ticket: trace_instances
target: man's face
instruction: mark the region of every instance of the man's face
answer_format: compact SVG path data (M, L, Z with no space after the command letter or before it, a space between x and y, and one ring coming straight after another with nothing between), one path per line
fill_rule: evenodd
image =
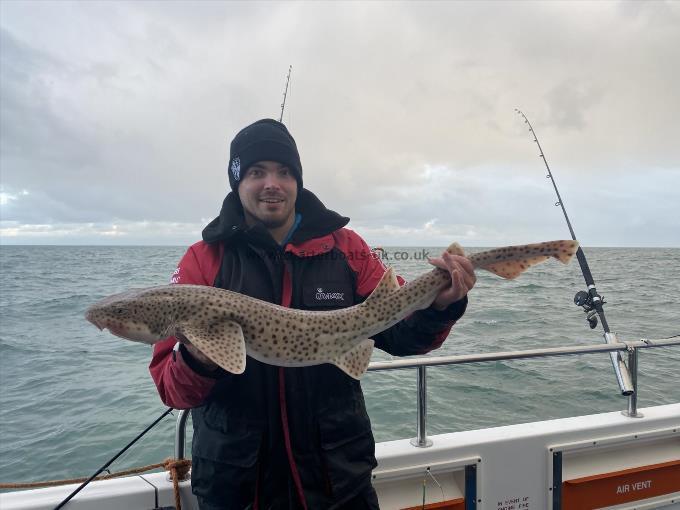
M254 164L247 169L238 188L239 197L244 210L247 224L252 224L257 221L261 222L269 229L276 229L293 223L295 214L295 204L297 196L297 182L292 171L286 166L280 163L271 161L262 161Z

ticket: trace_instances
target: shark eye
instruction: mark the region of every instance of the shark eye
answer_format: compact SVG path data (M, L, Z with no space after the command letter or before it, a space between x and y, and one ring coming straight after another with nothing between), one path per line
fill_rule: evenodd
M116 308L112 310L112 312L113 314L119 316L125 315L126 311L125 309L121 308Z

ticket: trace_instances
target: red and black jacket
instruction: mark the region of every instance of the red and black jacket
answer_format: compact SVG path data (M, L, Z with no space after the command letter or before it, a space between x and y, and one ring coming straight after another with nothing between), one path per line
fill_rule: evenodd
M370 487L371 470L375 467L374 441L360 383L330 364L298 368L279 368L248 358L245 373L236 376L220 370L207 374L183 347L175 351L176 338L171 337L155 345L150 370L164 403L175 408L191 408L194 429L192 487L200 502L211 508L287 508L331 509ZM386 268L357 234L343 227L350 220L328 210L309 190L301 189L295 209L303 218L286 247L279 246L262 226L246 227L238 197L231 192L225 200L220 214L203 232L204 240L189 248L173 277L173 282L216 286L289 307L310 310L329 310L359 304L373 291ZM373 338L376 347L397 356L425 353L441 345L454 322L465 312L466 298L443 311L421 310Z

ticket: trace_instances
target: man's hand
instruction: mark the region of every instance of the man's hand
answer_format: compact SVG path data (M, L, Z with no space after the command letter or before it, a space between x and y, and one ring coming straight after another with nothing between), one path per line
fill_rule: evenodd
M433 302L432 307L438 310L444 310L451 304L463 298L474 286L476 282L476 278L472 264L466 257L458 255L453 255L445 251L440 258L430 258L429 262L433 265L448 272L451 277L451 285L440 292Z
M192 344L189 339L185 337L182 333L176 332L175 337L182 343L193 358L203 365L204 365L207 370L216 370L219 366L211 360Z

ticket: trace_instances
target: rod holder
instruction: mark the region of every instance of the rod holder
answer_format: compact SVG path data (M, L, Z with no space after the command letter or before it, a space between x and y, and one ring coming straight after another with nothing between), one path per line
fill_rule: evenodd
M632 393L628 395L628 408L626 411L622 411L622 414L631 418L642 418L643 414L637 411L637 386L638 364L638 349L632 346L629 346L628 351L628 364L632 381L633 391Z
M432 441L427 437L426 432L427 398L427 379L426 366L417 366L417 422L417 436L409 441L414 447L425 448L432 446Z
M620 352L610 352L610 357L617 381L622 395L629 396L635 393L635 389L629 369L624 362ZM621 344L617 338L616 333L611 332L603 333L606 344Z

